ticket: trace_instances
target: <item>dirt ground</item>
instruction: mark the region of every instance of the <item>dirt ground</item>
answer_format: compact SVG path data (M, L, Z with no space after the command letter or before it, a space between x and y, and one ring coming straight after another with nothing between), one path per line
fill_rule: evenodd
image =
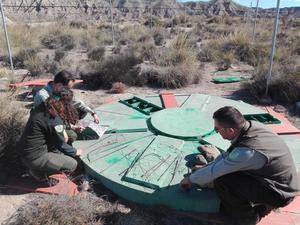
M172 92L176 94L191 94L195 93L208 94L238 100L242 100L248 103L254 104L258 104L258 100L245 91L240 91L240 86L243 83L217 84L212 83L211 80L214 76L243 76L247 77L251 75L253 68L244 64L235 65L227 71L219 72L215 73L216 67L212 64L206 64L203 72L203 78L202 83L179 89L171 90L143 87L130 87L126 89L125 93L119 94L110 94L105 90L90 91L82 87L79 89L75 89L75 95L80 99L84 101L91 106L95 107L108 102L117 100L135 95L142 96L158 94L163 91ZM5 220L13 214L19 207L32 199L37 194L23 194L9 193L8 195L4 188L0 190L0 224L5 224ZM126 217L124 217L124 224L155 224L151 218L156 215L146 209L142 209L138 206L131 204L127 206L134 214L140 215L133 220L129 223L126 222ZM181 220L176 222L172 216L169 215L162 218L160 218L163 224L183 224ZM296 117L287 111L287 115L292 122L300 129L300 121L299 117ZM97 192L101 195L105 194L106 190L100 188ZM113 201L118 200L113 194ZM286 107L291 111L292 107ZM190 221L185 224L192 224ZM145 211L148 216L145 217Z

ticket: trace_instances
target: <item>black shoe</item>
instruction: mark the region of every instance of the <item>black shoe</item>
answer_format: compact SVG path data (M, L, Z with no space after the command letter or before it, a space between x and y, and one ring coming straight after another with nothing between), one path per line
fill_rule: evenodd
M260 219L261 219L269 214L274 208L275 207L269 207L263 204L259 205L257 205L253 207L254 211L259 215Z

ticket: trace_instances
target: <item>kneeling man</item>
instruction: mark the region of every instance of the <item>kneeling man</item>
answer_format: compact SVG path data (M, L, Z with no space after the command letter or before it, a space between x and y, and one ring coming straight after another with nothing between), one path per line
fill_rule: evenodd
M193 183L205 187L207 184L212 183L221 201L221 211L231 217L238 224L248 225L258 223L261 218L271 209L282 207L290 203L297 194L300 189L299 181L294 162L288 147L280 137L272 132L264 125L255 121L246 121L241 113L236 109L232 107L222 107L213 114L215 129L223 138L231 141L231 145L226 152L218 156L211 162L205 166L199 169L181 181L181 188L184 190L190 189ZM200 149L204 154L211 154L213 150L204 146Z

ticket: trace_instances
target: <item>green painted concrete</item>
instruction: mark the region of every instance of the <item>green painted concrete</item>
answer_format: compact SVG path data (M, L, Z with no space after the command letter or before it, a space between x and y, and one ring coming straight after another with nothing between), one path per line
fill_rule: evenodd
M212 189L202 189L196 186L188 193L180 192L179 183L190 171L187 166L198 152L197 148L201 145L195 138L190 139L185 137L195 137L202 136L213 129L213 123L212 116L214 111L223 106L229 105L238 108L244 115L265 113L264 111L246 103L218 97L200 94L175 96L181 108L172 110L164 109L148 115L125 105L119 102L98 107L95 111L99 114L101 124L109 127L110 133L106 133L99 140L76 141L73 147L84 149L82 157L87 173L124 199L146 205L164 205L173 209L200 212L217 212L219 207L219 200ZM283 138L290 148L297 166L300 167L300 139L292 135L284 135ZM222 151L226 151L231 142L222 139L218 133L212 133L202 138L201 142L213 144ZM142 99L162 107L159 96L150 96ZM82 121L86 124L90 123L93 119L89 115Z
M158 112L154 114L151 118L151 124L159 133L163 134L177 138L191 138L195 137L204 136L211 132L214 128L213 121L206 115L198 109L194 108L179 108L175 109L165 109Z

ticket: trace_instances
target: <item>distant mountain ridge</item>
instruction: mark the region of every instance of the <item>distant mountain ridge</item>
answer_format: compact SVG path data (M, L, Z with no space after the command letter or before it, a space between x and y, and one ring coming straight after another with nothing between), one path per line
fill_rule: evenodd
M133 16L136 18L145 13L149 13L149 10L143 10L151 7L156 9L153 13L153 15L170 17L180 12L186 12L191 15L196 14L203 14L209 16L243 16L248 12L252 11L254 14L254 8L243 6L231 0L213 0L206 2L188 2L182 3L175 0L112 0L113 6L119 8L114 10L114 12L121 11L127 13L126 17L130 16L133 11L137 11L139 8L138 16ZM80 10L87 13L96 14L100 12L99 9L110 6L109 0L32 0L2 0L4 5L14 5L26 7L30 6L36 8L30 11L35 11L40 14L46 13L54 14L56 10L63 14L74 13L75 10ZM280 10L281 15L300 18L300 7L290 7L288 8L284 8ZM265 17L273 17L277 9L259 9L260 16ZM16 9L8 8L3 7L8 13L8 14L16 18L15 14L17 13ZM56 9L51 6L65 6L78 6L77 9L66 8ZM160 12L159 8L168 9L167 12ZM110 12L105 11L106 15Z

